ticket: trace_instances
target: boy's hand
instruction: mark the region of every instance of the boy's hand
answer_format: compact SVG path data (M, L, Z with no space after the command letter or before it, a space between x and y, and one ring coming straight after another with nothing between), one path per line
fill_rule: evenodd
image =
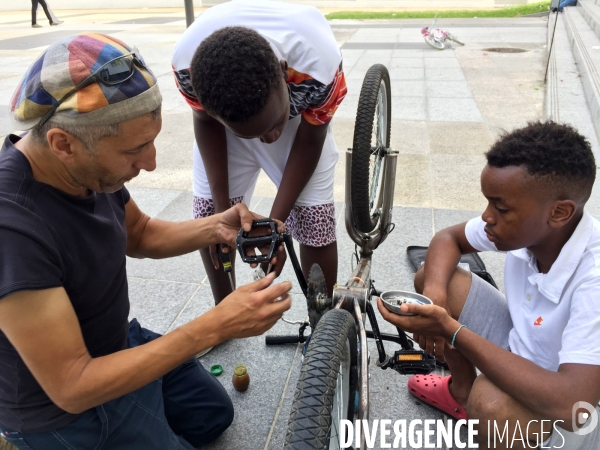
M292 286L289 281L271 285L276 275L272 273L255 282L237 289L206 314L214 314L217 321L221 324L220 333L222 340L260 335L272 327L278 319L282 317L283 313L291 307L291 300L288 294Z
M440 362L445 362L445 357L444 353L445 347L444 339L438 336L426 336L418 333L413 333L413 339L418 343L420 348L435 356ZM423 295L432 300L433 304L442 308L446 309L446 296L445 291L443 294L439 292L436 293L425 291L424 290Z
M403 330L411 332L418 335L420 339L419 344L421 348L431 354L436 356L440 361L444 361L444 354L445 340L449 340L459 325L457 321L453 319L444 308L434 305L427 305L405 304L401 306L401 311L405 313L416 314L413 316L405 316L393 313L387 310L383 304L382 300L378 297L377 304L378 308L383 318ZM425 345L422 345L420 341L427 339ZM435 346L431 345L435 342Z

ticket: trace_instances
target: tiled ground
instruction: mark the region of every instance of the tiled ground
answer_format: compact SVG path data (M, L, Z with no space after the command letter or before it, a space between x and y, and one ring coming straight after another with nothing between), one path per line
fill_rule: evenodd
M399 150L393 214L396 229L375 253L372 266L378 289L411 289L412 277L405 255L406 245L426 245L435 231L477 215L485 203L479 191L479 174L484 164L483 154L503 129L511 129L541 117L544 85L544 50L546 25L545 18L511 19L471 19L440 21L439 25L450 29L467 44L440 52L427 47L418 33L423 21L372 22L333 21L332 27L342 50L349 93L334 119L334 132L341 151L352 146L353 125L362 78L372 63L387 64L392 78L392 146ZM0 137L11 131L5 106L24 71L46 45L59 37L86 30L102 30L137 46L158 77L164 99L164 126L157 142L157 171L140 175L128 185L135 200L148 214L169 220L191 219L192 145L191 112L173 85L169 59L174 43L185 27L182 11L149 11L145 12L70 12L62 16L66 23L58 28L29 29L26 14L0 14ZM267 348L262 337L223 343L202 359L203 365L222 364L226 373L220 378L235 402L236 418L231 428L209 448L226 450L243 444L248 449L281 449L300 362L298 347ZM128 259L132 312L144 325L163 334L210 309L213 300L197 253L162 261ZM413 400L406 392L406 377L371 367L371 418L406 419L442 419L442 414ZM343 224L345 162L342 152L336 173L335 195L338 221L340 263L338 277L341 283L350 275L352 246ZM268 178L260 177L251 206L257 213L268 214L275 191ZM229 380L234 364L242 362L248 366L252 382L245 395L234 391ZM293 307L286 317L297 320L305 317L305 303L295 282ZM499 286L502 282L502 255L483 255ZM517 54L499 54L484 50L491 47L519 47L528 51ZM294 327L279 322L269 334L295 333ZM240 284L250 281L251 271L243 266L237 275ZM597 213L599 193L591 201L591 211ZM286 267L284 278L294 279L290 267ZM383 330L393 331L381 321Z

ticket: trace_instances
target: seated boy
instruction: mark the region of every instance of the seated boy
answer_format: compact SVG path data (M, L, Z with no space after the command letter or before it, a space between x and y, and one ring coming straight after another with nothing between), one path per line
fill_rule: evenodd
M178 40L173 53L172 64L179 90L192 108L195 135L194 156L194 217L199 218L221 212L240 202L249 203L261 168L278 188L269 216L284 221L300 245L301 262L305 276L314 262L323 269L330 296L337 277L337 251L333 194L333 182L338 153L330 126L333 115L346 93L341 53L330 27L323 15L314 7L280 2L239 0L217 5L202 13ZM231 292L230 280L215 263L213 249L202 249L201 253L216 303Z
M589 143L573 127L551 122L533 123L507 134L496 142L486 155L487 163L481 174L481 189L489 204L481 216L438 232L432 239L426 259L415 279L415 289L435 302L433 306L404 305L403 310L418 315L409 317L388 313L379 300L378 307L385 319L415 335L421 347L447 361L452 376L413 376L408 383L409 391L429 404L433 404L455 418L479 419L478 436L480 448L505 448L494 444L494 420L501 434L508 423L508 446L516 431L517 439L510 448L528 448L543 444L543 448L600 449L600 429L597 425L600 395L600 223L583 209L591 194L596 172L595 160ZM456 267L461 255L480 251L506 251L505 274L505 296L475 275ZM520 441L518 426L524 436Z

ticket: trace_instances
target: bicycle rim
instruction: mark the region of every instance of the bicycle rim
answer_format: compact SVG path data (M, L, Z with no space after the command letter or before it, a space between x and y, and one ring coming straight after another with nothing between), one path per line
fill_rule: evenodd
M348 412L350 401L349 383L351 359L350 354L350 343L348 339L346 341L346 348L341 359L336 382L336 389L333 396L331 418L331 426L329 450L337 450L341 448L340 433L339 434L340 420L348 418Z
M445 45L444 43L437 40L432 36L425 36L424 40L428 45L437 50L443 50L445 49Z
M388 145L386 145L388 132L387 123L388 123L387 90L384 80L381 80L374 120L374 126L369 165L369 198L370 216L372 219L377 217L382 204L382 194L384 166L383 161L386 149Z

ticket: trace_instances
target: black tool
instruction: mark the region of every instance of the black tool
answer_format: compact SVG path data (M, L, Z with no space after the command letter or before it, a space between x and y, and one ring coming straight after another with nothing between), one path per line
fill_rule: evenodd
M233 292L235 289L235 287L232 276L232 265L230 257L229 252L223 252L223 244L218 244L217 248L220 260L223 266L223 270L228 275L230 282L232 290Z

